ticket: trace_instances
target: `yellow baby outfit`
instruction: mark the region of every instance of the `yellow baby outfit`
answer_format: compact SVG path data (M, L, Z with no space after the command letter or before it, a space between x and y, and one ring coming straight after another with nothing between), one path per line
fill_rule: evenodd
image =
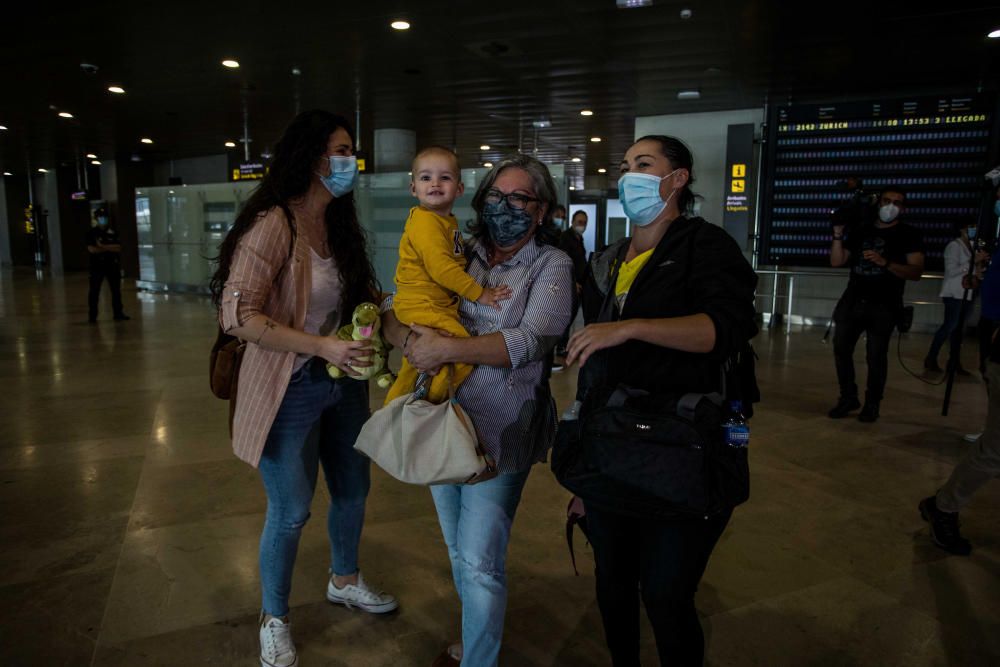
M465 272L466 264L461 233L454 215L445 217L418 206L411 209L401 238L395 280L397 291L393 300L393 310L398 320L406 325L418 324L447 331L454 336L469 337L460 322L458 308L460 297L475 301L482 295L483 288ZM387 394L386 402L413 391L418 374L404 357L399 376ZM427 398L430 402L439 403L448 397L448 372L441 372L432 379ZM454 381L456 388L475 368L468 364L455 364Z

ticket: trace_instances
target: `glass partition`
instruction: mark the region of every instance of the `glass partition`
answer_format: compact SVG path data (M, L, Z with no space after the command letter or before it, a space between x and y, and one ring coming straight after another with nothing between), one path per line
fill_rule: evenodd
M143 187L135 190L140 272L139 287L144 289L207 292L219 245L232 225L236 214L257 184L252 182L239 182L186 186ZM398 258L398 246L410 208L418 203L409 190L410 176L406 171L361 175L355 191L355 199L360 222L369 234L370 250L378 278L385 291L394 291L393 279ZM473 217L471 198L488 169L462 169L465 194L455 202L454 212L463 231ZM563 165L549 165L562 201L566 201L566 184Z

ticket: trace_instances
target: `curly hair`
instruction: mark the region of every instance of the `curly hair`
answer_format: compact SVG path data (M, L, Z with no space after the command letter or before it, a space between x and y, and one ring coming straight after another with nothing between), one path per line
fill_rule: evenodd
M269 170L250 196L237 216L233 226L219 247L218 264L210 284L213 300L217 306L220 302L222 290L229 277L233 256L240 240L264 214L275 208L281 209L289 225L291 236L289 255L293 252L296 236L296 225L290 203L308 192L313 178L316 163L326 155L329 138L337 129L344 129L354 143L354 133L344 117L320 109L300 113L286 129L275 147ZM328 242L336 261L344 288L345 312L350 313L359 303L376 299L380 290L367 249L367 236L358 221L353 192L331 199L324 213Z

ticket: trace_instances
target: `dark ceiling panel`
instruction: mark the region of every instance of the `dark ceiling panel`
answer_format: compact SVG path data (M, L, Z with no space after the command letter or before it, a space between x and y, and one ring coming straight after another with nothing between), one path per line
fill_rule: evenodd
M892 2L867 3L860 14L852 5L824 6L806 2L695 0L685 2L658 0L649 8L618 10L613 0L513 0L497 5L455 0L273 3L257 0L238 2L19 4L6 15L5 69L0 74L0 123L11 129L0 133L0 167L13 171L71 161L90 151L105 157L160 159L220 153L225 140L235 140L243 133L242 98L246 95L254 153L268 149L298 108L325 107L354 117L356 100L360 99L362 144L370 149L373 128L392 127L415 129L419 144L440 143L457 147L464 166L473 166L513 148L536 149L533 119L550 119L552 127L537 132L537 155L557 163L578 155L583 161L566 165L579 175L614 166L632 138L634 116L756 107L767 97L779 103L853 96L996 90L1000 61L1000 40L986 40L985 32L1000 27L1000 9L990 2L935 4ZM387 27L396 17L406 17L414 27L404 34ZM700 101L677 101L678 90L700 89ZM225 57L237 57L243 67L233 72L218 64ZM123 84L128 94L116 97L105 91L110 83ZM84 74L80 62L97 63L97 74ZM74 112L73 121L55 116L62 109ZM687 6L694 17L683 21L678 14ZM142 135L154 138L152 147L138 143ZM582 108L594 109L594 117L579 116Z

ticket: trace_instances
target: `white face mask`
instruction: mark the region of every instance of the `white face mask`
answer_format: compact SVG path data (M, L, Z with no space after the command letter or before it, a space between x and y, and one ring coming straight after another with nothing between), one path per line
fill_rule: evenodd
M889 223L896 219L899 214L900 208L894 204L887 204L880 207L879 212L879 218L884 223Z
M577 234L582 236L586 229L586 225L574 225L573 228L574 230Z

